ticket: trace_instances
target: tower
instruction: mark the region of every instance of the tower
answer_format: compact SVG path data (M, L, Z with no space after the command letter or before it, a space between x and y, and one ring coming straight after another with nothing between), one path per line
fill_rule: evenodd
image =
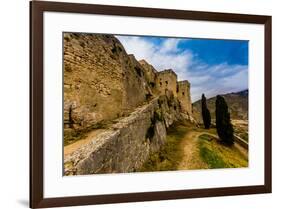
M178 81L177 84L177 93L176 95L179 101L180 101L180 105L183 112L188 113L190 116L192 113L192 109L190 93L190 83L186 80L182 81Z
M168 70L161 71L157 73L156 86L158 90L159 90L161 94L165 94L166 89L172 91L175 96L176 96L177 92L176 93L177 87L177 77L176 73L172 70L170 69L166 69Z

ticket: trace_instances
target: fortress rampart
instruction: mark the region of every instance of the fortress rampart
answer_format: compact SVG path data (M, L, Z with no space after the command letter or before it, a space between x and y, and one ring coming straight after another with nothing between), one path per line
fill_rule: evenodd
M151 154L159 150L166 140L166 132L169 126L178 121L192 121L190 91L190 83L186 81L178 81L176 73L170 68L159 72L151 65L144 60L137 61L134 55L128 55L121 43L113 35L97 35L65 33L64 38L64 141L70 141L88 137L88 139L75 150L64 155L64 175L124 172L132 172L138 170ZM102 131L97 135L89 134L98 130Z

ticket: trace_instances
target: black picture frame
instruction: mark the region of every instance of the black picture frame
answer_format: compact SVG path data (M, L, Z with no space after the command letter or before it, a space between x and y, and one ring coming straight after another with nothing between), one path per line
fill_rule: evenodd
M271 24L272 20L271 16L250 15L240 14L205 12L146 8L117 6L113 6L86 4L31 1L30 4L30 207L35 208L67 206L129 202L191 198L232 195L267 193L271 193L272 189L272 135L271 131L272 123L272 92L271 88L272 84L272 60L271 50L272 44L272 33ZM264 103L265 107L265 124L264 128L265 132L264 139L265 144L264 151L265 155L264 178L264 185L205 189L179 190L137 193L97 195L66 197L50 198L44 198L43 191L43 107L43 13L47 11L92 14L100 14L122 16L128 16L177 19L228 22L261 24L264 25L264 33L265 37L264 41L265 53L264 77L265 85L265 99Z

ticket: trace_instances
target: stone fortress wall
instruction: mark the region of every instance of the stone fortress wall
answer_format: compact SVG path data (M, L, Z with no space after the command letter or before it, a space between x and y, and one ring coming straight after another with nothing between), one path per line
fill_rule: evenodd
M80 132L94 127L99 124L124 116L138 106L143 104L146 100L146 95L151 94L151 90L145 78L141 64L136 60L134 56L128 56L121 43L114 36L106 35L71 33L64 33L64 129L65 127L64 136L70 138Z
M178 100L179 98L181 109L182 107L183 112L188 113L190 115L192 115L192 105L190 91L190 83L186 80L182 81L178 81L177 84L177 95L176 93Z
M64 33L64 139L70 139L82 133L97 129L104 129L103 133L95 137L75 151L64 157L64 167L65 175L101 173L128 172L137 170L152 152L156 152L165 142L167 128L175 122L181 120L193 120L191 112L190 85L188 81L182 81L178 82L176 73L170 69L158 72L155 68L144 60L137 61L134 55L128 55L119 40L111 35Z

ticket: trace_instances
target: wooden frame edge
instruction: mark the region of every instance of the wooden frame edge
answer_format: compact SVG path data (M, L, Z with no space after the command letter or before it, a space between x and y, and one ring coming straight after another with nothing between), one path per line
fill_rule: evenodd
M272 16L267 16L221 13L193 11L158 9L135 7L114 6L72 3L31 1L30 4L30 208L36 208L70 206L97 204L119 203L126 202L149 201L190 198L210 197L215 196L238 195L268 193L272 193L272 135L271 130L272 126L271 122L272 104L272 91L271 87L272 79L272 63L271 59L272 55ZM263 24L265 28L265 85L265 115L265 158L264 185L206 189L184 190L156 192L135 193L104 195L49 198L44 198L43 193L43 139L43 109L43 73L39 71L43 69L43 11L77 12L90 13L117 15L137 16L163 18L188 19L211 21L216 21ZM149 11L144 13L142 11Z
M265 108L265 128L265 137L264 135L265 141L265 146L264 150L265 154L265 186L268 193L272 193L272 17L268 16L265 23L264 24L264 30L265 58L265 76L264 80L265 84L265 96L264 94L265 102L264 100Z
M43 69L43 11L38 3L30 2L30 208L36 208L43 199L43 139L43 83L43 72L40 71ZM35 60L35 55L38 55Z
M152 8L140 7L118 6L108 5L92 4L76 3L72 3L49 1L32 1L32 4L43 11L55 11L75 13L83 12L81 13L92 14L94 9L95 14L117 15L143 17L165 18L178 19L189 19L194 20L215 21L226 22L247 23L265 24L270 16L262 15L252 15L246 14L228 13L216 12L196 11L182 10L170 9Z

